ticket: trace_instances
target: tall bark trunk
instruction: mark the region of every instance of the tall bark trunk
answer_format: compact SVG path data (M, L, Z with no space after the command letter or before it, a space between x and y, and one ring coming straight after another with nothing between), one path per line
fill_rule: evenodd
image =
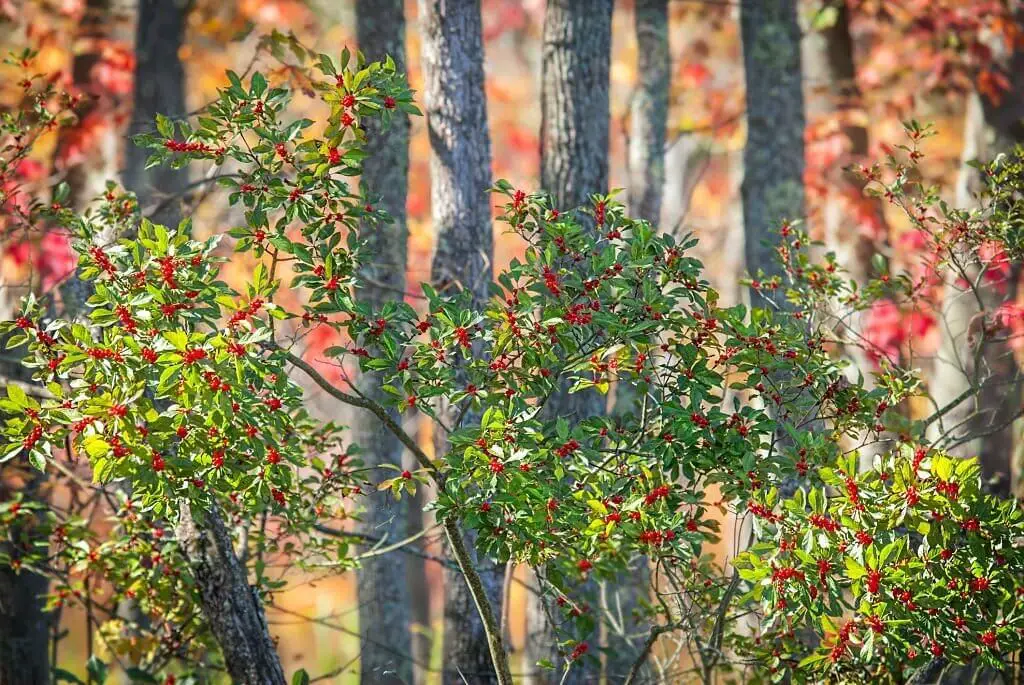
M946 406L972 388L974 392L932 426L931 439L940 439L953 455L964 457L979 457L983 477L993 481L992 491L1006 495L1011 485L1010 466L1013 449L1013 419L1021 404L1022 375L1004 331L992 331L993 313L1003 302L1015 300L1021 265L1013 265L1009 277L997 283L978 276L983 267L975 255L958 255L958 261L965 265L965 273L948 272L939 323L941 340L930 384L931 394L938 408ZM998 104L987 101L978 93L973 93L968 103L962 164L957 189L957 204L964 208L977 207L977 193L984 186L977 170L966 163L973 160L990 161L1024 139L1024 51L1018 51L1011 56L1007 71L1012 85ZM960 281L964 276L978 287L964 286Z
M800 32L797 19L797 0L740 0L741 33L746 85L747 138L744 151L744 178L741 190L744 215L746 268L754 275L761 269L768 276L781 274L781 269L773 256L777 238L773 236L783 219L801 219L804 214L804 140L805 120L801 71ZM757 304L761 294L751 291L752 304ZM781 305L783 288L779 288L775 302Z
M426 112L431 151L431 204L436 243L432 266L432 279L436 288L448 292L457 287L470 292L477 306L485 303L492 274L493 236L491 218L491 203L487 190L491 183L491 157L484 86L482 28L479 0L419 0L419 12ZM497 683L486 633L465 579L450 568L445 571L443 683L464 683ZM465 534L465 542L479 570L484 589L496 613L500 615L504 566L477 555L473 534ZM448 449L444 436L438 430L435 453L442 454Z
M191 0L138 0L138 18L136 32L136 60L133 112L126 149L125 187L136 193L142 213L158 224L176 226L181 218L181 202L188 183L188 168L172 169L168 164L145 169L148 151L133 144L130 136L154 130L154 119L158 113L177 121L187 114L184 68L178 54L184 39L186 22Z
M637 65L638 81L631 108L629 159L629 206L632 215L658 225L661 216L662 194L665 181L665 146L671 72L668 32L668 0L637 0L635 8L635 21L638 61Z
M866 127L852 122L851 112L861 106L861 94L857 85L853 41L849 26L850 12L844 0L827 6L836 10L834 21L826 27L807 29L802 44L802 62L805 80L805 93L808 122L812 129L823 126L836 117L840 120L839 132L845 139L847 153L824 173L825 193L819 200L820 218L825 248L835 253L838 263L861 288L873 277L872 259L887 243L882 207L878 200L863 197L864 182L845 168L851 163L864 161L869 153L869 135ZM866 387L874 388L874 364L864 347L856 343L856 336L863 333L865 312L847 312L849 307L836 302L837 328L850 330L853 343L843 348L843 353L851 363L850 372L852 382L862 375ZM858 436L849 447L860 447L862 471L871 468L874 457L888 444L881 441L866 444L863 436ZM875 237L861 229L852 210L858 202L869 206L874 224L883 228ZM815 1L808 4L811 9L821 9L826 4Z
M49 588L49 581L46 576L24 569L16 571L8 565L0 564L0 685L34 685L50 681L49 646L53 615L45 611L45 596ZM25 501L41 500L40 489L45 476L29 465L26 459L19 459L17 463L8 463L0 468L0 502L9 499L17 489ZM0 552L14 559L21 557L33 545L46 542L35 532L33 521L23 519L22 523L0 533ZM12 380L29 381L30 375L25 368L15 361L2 361L0 365L0 384L6 384ZM10 320L15 312L13 306L3 306L0 315L4 320ZM9 477L14 469L25 472L25 478Z
M540 159L541 188L552 196L556 209L570 211L587 204L590 196L608 191L609 106L612 0L549 0L545 8L542 55ZM527 631L524 660L531 685L562 681L559 669L550 674L537 670L536 663L544 659L560 666L565 662L557 653L557 636L547 617L559 615L548 593L529 592L527 606ZM575 423L605 413L608 398L594 391L568 394L568 384L562 384L545 406L546 417L562 416ZM588 676L578 664L562 682L567 684L581 682ZM595 607L598 602L597 585L591 582L579 589Z
M848 142L848 160L863 160L869 154L869 137L866 127L851 122L849 112L861 106L861 94L857 86L852 37L850 33L848 8L845 1L828 5L837 10L834 22L825 28L808 30L802 42L807 118L812 125L837 116L843 122L839 129ZM843 198L863 192L863 183L842 168L846 164L838 163L826 172L827 194L822 200L824 241L828 249L836 252L839 263L848 270L852 279L862 286L871 276L871 260L878 247L872 237L852 228L854 224L849 213L850 203ZM881 207L874 201L874 212L881 223Z
M584 204L592 193L606 193L608 180L609 106L612 0L548 0L544 17L541 98L541 187L553 196L557 208L567 211Z
M193 576L199 603L212 634L220 646L227 670L233 682L249 685L284 685L286 681L274 640L270 635L260 598L248 583L246 570L236 555L228 529L215 505L207 511L200 526L194 519L189 504L183 501L180 507L176 534Z
M374 120L367 129L367 156L361 178L375 202L393 216L392 224L362 227L372 261L363 267L365 302L375 309L404 292L408 233L406 221L406 198L408 186L409 119L399 112L386 131ZM368 558L357 571L359 608L361 683L368 684L413 682L411 626L411 594L407 576L409 557L403 553ZM400 71L406 70L404 0L359 0L357 4L357 39L359 48L371 62L390 55ZM364 448L364 460L375 483L385 479L391 473L378 467L385 464L401 467L403 448L396 436L368 411L353 416L353 440ZM360 530L370 536L395 542L407 536L409 499L395 500L387 490L370 495ZM381 403L385 395L378 380L366 374L359 379L362 393Z
M44 610L49 581L45 576L25 570L17 572L5 565L0 565L0 685L33 685L50 682L49 646L51 618ZM16 559L21 545L32 545L34 541L30 526L20 526L5 533L0 543L0 550ZM30 491L22 492L27 498L35 495L33 484Z
M685 133L668 143L664 158L664 180L660 224L664 231L677 237L682 234L684 224L694 192L700 181L702 169L708 164L710 153L709 140L695 133Z
M637 43L637 69L638 81L631 104L628 162L629 172L628 205L632 216L649 221L657 228L665 229L660 223L666 174L666 134L671 76L671 57L669 47L668 0L637 0L634 10L634 21ZM599 591L602 613L616 620L602 622L600 634L602 678L616 683L626 677L641 650L646 630L635 620L644 599L650 597L650 570L648 560L643 557L636 567L612 582L602 581ZM621 416L633 416L638 406L637 394L633 385L616 383L612 413Z

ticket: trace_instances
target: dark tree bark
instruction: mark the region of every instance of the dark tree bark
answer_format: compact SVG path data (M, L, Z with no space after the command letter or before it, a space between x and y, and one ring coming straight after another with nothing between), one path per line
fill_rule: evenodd
M992 491L1005 495L1011 487L1010 467L1013 444L1012 422L1021 405L1022 375L1004 330L988 330L994 312L1004 301L1015 301L1021 268L1019 264L1012 265L1010 277L996 284L978 276L984 267L974 255L957 255L957 261L964 266L963 273L952 270L946 274L946 288L939 322L941 341L930 384L932 397L938 407L945 407L973 388L975 392L961 401L936 424L930 437L941 441L954 456L979 457L983 478L993 480ZM968 106L962 165L957 190L957 205L964 208L976 207L983 182L977 171L966 163L973 160L988 162L1024 141L1024 51L1017 51L1011 57L1006 72L1011 80L1011 86L997 105L976 92L971 95ZM977 287L960 285L962 279Z
M588 204L590 195L606 193L608 184L609 108L612 0L549 0L546 6L543 31L541 99L541 188L552 196L556 208L566 212ZM535 665L542 659L560 666L565 661L557 654L557 636L547 617L559 615L557 609L550 605L548 594L532 592L528 596L525 664L530 676L529 682L537 684L561 681L560 668L550 674L538 672ZM606 413L607 397L594 391L568 394L568 384L563 384L548 401L545 410L548 417L563 416L573 424ZM575 666L563 682L568 683L582 682L586 677L583 667ZM596 606L598 600L596 583L588 583L578 591L591 596L586 599Z
M138 18L136 32L136 63L134 89L134 107L126 150L125 187L136 193L142 212L157 224L176 226L181 218L181 204L188 181L188 169L172 169L168 164L144 169L148 151L133 144L130 137L140 133L153 131L155 117L158 113L177 121L187 114L184 68L178 54L184 39L187 16L192 0L138 0Z
M431 202L436 244L432 267L432 281L441 291L467 290L478 307L486 301L492 277L493 232L491 221L491 202L487 190L491 183L491 158L484 84L482 30L479 0L419 0L419 12L426 112L431 149ZM497 683L486 633L465 579L458 573L446 568L444 620L443 683ZM486 593L495 612L500 615L504 566L477 555L472 534L465 534L466 545L475 560ZM440 431L436 453L443 454L448 448Z
M246 570L240 562L233 548L230 534L218 510L214 506L205 512L201 524L194 521L189 503L182 501L176 534L193 576L200 605L211 632L220 646L227 670L233 682L249 685L284 685L286 681L276 650L276 646L269 632L261 600L248 583Z
M365 303L376 309L404 292L408 233L406 221L406 198L408 186L409 119L399 112L386 131L374 119L367 129L367 153L361 180L377 204L393 216L392 224L363 227L362 237L366 239L371 261L363 267ZM357 571L359 607L361 682L367 684L413 682L411 630L411 594L407 576L409 555L392 554L366 559ZM360 51L372 62L390 55L401 72L406 68L404 0L359 0L357 7L357 38ZM364 448L363 459L370 469L386 464L401 467L403 448L397 437L369 412L360 412L352 418L353 441ZM371 494L359 529L367 535L395 542L407 536L409 498L396 501L387 490ZM378 381L368 374L359 380L362 393L383 404L384 394ZM377 468L369 473L375 484L391 475L389 471Z
M18 572L6 565L0 564L0 685L33 685L50 682L49 645L52 616L45 611L45 596L48 591L49 581L45 576L26 570ZM38 543L46 543L32 530L34 520L30 519L0 534L0 551L16 560L29 548ZM38 499L42 476L25 462L17 465L30 475L20 490L26 500ZM6 372L11 369L13 377L19 376L17 369L0 368L4 383L11 377ZM0 486L0 502L12 495Z
M592 193L606 193L608 180L609 106L612 0L549 0L546 6L543 34L541 101L541 188L552 194L557 208L567 211L584 204Z
M744 216L746 268L754 275L761 269L767 275L778 275L781 271L774 258L774 250L777 240L773 235L783 219L801 219L804 214L804 140L805 120L801 70L800 31L797 19L797 0L740 0L741 31L746 85L747 138L744 153L744 178L741 191ZM756 304L761 296L758 292L751 292L752 303ZM775 302L782 304L781 287Z
M638 48L638 83L632 101L629 153L629 206L632 215L657 225L660 221L663 189L665 181L665 148L671 69L668 34L668 0L637 0L635 8L635 23Z

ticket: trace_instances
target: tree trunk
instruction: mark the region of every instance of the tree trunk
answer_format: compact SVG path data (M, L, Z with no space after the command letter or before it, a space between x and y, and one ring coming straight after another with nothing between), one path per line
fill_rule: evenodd
M49 645L51 619L44 610L45 596L48 591L48 579L44 576L27 571L16 572L6 566L0 566L0 685L35 685L50 682ZM12 546L4 541L2 545L4 553L10 553ZM18 538L17 531L10 531L10 538Z
M983 477L993 481L992 490L1002 495L1008 494L1011 482L1010 462L1013 451L1013 419L1021 404L1021 373L1004 331L991 332L994 311L1004 302L1015 300L1021 265L1013 265L1009 277L995 283L978 276L982 267L975 255L958 255L958 261L966 266L965 273L947 272L945 293L939 322L941 341L930 384L931 393L937 407L945 407L973 387L975 392L931 426L930 439L939 440L954 456L979 457ZM977 170L967 165L971 160L990 161L1024 139L1024 52L1018 50L1011 58L1007 73L1011 79L1011 86L997 106L976 93L970 97L966 118L963 160L957 190L957 206L968 208L978 206L977 192L984 186ZM974 289L959 282L962 277L978 286Z
M800 32L797 20L797 0L741 0L740 13L746 89L747 138L744 151L744 178L741 190L744 215L746 268L754 276L760 269L768 276L782 274L773 252L778 240L774 234L783 219L801 219L804 214L804 139L805 121L801 74ZM762 295L752 290L751 302L757 304ZM777 304L783 303L781 287L774 299Z
M608 192L609 106L612 0L548 0L545 11L543 33L541 99L541 188L552 195L555 207L562 211L570 211L587 204L590 195ZM557 654L557 636L547 617L559 615L545 594L531 591L527 597L527 630L524 663L529 674L527 682L538 685L561 681L560 672L547 673L537 670L536 663L545 659L559 666L562 661ZM563 383L546 404L546 417L563 416L575 422L606 413L606 396L593 391L569 395L568 385ZM584 677L583 668L576 666L563 682L567 684L581 682ZM597 606L597 585L588 582L580 591L592 595L590 604Z
M487 191L491 183L491 159L484 85L482 30L479 0L419 0L419 14L424 80L424 97L431 150L431 204L436 243L432 266L432 281L441 292L459 288L471 292L476 305L485 303L492 278L493 231L491 221L491 201ZM445 572L443 683L497 683L485 629L463 576L449 568ZM504 566L476 556L474 534L464 535L494 612L500 615ZM438 430L435 453L442 454L448 449L444 435Z
M671 72L671 61L668 36L668 0L637 0L635 11L635 24L638 47L638 83L632 101L629 152L629 204L631 215L658 224L661 216L662 194L665 178L665 146Z
M606 193L608 181L609 107L612 0L548 0L544 17L541 98L541 187L553 196L557 209L567 211L584 204L592 193Z
M375 119L369 123L367 131L367 152L362 179L375 202L394 218L391 224L374 226L364 225L361 237L365 238L372 261L363 267L365 303L375 309L400 297L404 290L408 233L406 221L406 199L408 183L409 119L399 112L385 131ZM391 554L366 559L357 571L359 610L361 681L365 685L385 683L412 683L413 677L412 648L410 626L411 595L407 576L408 554ZM359 0L357 7L357 39L359 48L371 62L391 55L400 71L406 70L404 0ZM353 441L364 448L363 457L374 484L391 476L391 472L378 468L386 463L401 468L403 448L397 437L369 412L359 412L352 418ZM360 530L367 535L396 542L408 535L408 497L396 501L388 491L374 491L368 498ZM369 374L359 378L360 392L381 403L385 395L378 380Z
M0 685L33 685L50 682L49 645L53 616L45 611L45 596L49 588L49 578L26 569L16 571L9 566L0 564ZM17 489L26 501L41 500L39 489L45 476L37 471L23 457L16 462L0 466L0 502L7 500L14 494L7 486L8 478L2 476L14 469L22 470L26 475ZM0 533L0 552L14 559L21 557L25 549L46 541L34 532L33 521L23 519L22 523ZM18 362L0 362L0 382L5 384L11 380L29 380L26 370ZM11 307L1 315L9 321L14 311Z
M556 209L570 211L587 204L591 194L606 194L608 183L609 108L612 0L549 0L546 5L543 33L541 99L541 188L551 194ZM559 615L545 594L530 591L527 602L527 631L524 663L530 675L528 682L536 685L561 681L561 672L547 673L537 670L536 663L545 659L559 666L564 660L558 657L555 630L546 617ZM607 398L596 391L568 394L568 384L563 383L545 405L546 418L561 416L573 423L606 413ZM598 606L597 585L591 582L579 589L593 606ZM563 682L567 684L581 682L585 677L583 668L577 665Z
M274 639L270 635L260 598L248 584L247 575L233 548L230 534L215 504L207 511L201 525L194 521L189 503L182 501L176 533L194 580L199 604L211 632L221 649L227 671L233 682L248 685L284 685L286 681L276 650Z
M48 577L23 569L16 573L10 566L0 564L0 685L32 685L50 682L49 647L53 616L44 611L49 582ZM39 489L44 477L29 464L24 454L15 461L0 465L0 502L10 499L15 492L20 492L25 501L41 501ZM44 541L34 533L32 524L28 523L0 532L0 553L18 559L24 546ZM11 321L18 312L18 288L0 275L0 320ZM0 387L12 381L31 382L31 373L17 360L0 360ZM0 338L0 347L6 355L15 356L20 350L6 350L6 339ZM11 477L13 471L26 473L25 478ZM0 242L0 251L8 246ZM0 415L0 420L7 419L6 415Z
M80 120L74 127L65 131L58 146L58 159L66 158L65 179L71 190L66 204L77 212L82 212L105 192L107 180L116 180L122 139L115 115L122 104L118 98L93 81L93 70L102 57L102 50L111 44L131 45L133 5L125 0L87 0L76 38L76 52L72 66L73 87L86 98L76 111ZM86 315L85 301L91 296L91 288L80 279L76 270L60 287L62 308L61 315L69 320ZM88 129L90 145L80 151L79 159L66 155L70 146L79 143L79 129ZM97 236L98 242L109 242L114 236Z
M852 228L849 197L861 197L864 183L842 168L851 161L863 161L869 153L868 131L864 126L850 123L850 112L861 106L861 95L857 86L852 37L850 33L848 8L845 1L827 4L837 10L834 22L825 28L808 30L802 43L807 115L811 125L833 118L839 118L842 123L839 129L848 142L848 159L842 159L826 172L827 194L822 200L824 240L828 249L835 251L839 262L860 286L871 277L871 259L878 249L872 237ZM873 201L873 208L880 223L882 211L878 201Z
M637 0L634 11L638 61L637 66L638 82L632 99L628 156L629 175L628 202L631 216L649 221L659 229L666 174L666 133L671 77L671 58L669 48L668 0ZM602 622L600 640L602 651L602 678L618 683L626 677L642 648L645 632L635 619L644 599L650 596L650 572L648 560L643 557L636 567L613 581L601 581L599 591L602 612L616 620ZM630 383L616 383L612 413L623 416L634 415L638 406L637 392Z
M158 224L176 226L181 218L181 204L188 182L188 168L173 169L167 164L144 169L148 151L133 144L130 137L140 133L155 131L154 118L159 113L176 121L184 118L187 113L184 69L178 54L184 39L186 20L192 0L138 0L138 18L136 32L136 63L134 87L134 105L126 151L125 187L136 193L142 213Z
M873 277L872 258L888 243L881 204L877 199L864 197L864 182L845 168L852 163L864 163L869 153L869 137L866 127L851 122L853 112L861 106L861 94L857 85L853 43L849 23L850 16L846 1L823 3L816 1L807 4L812 11L827 7L837 10L834 21L826 27L807 29L802 44L802 62L805 78L804 89L808 119L812 130L823 128L832 119L839 119L839 132L846 140L848 152L823 173L824 195L817 199L825 249L835 253L839 265L847 270L849 278L862 287ZM863 345L851 344L843 347L843 353L852 364L850 368L851 382L859 374L868 388L874 388L874 364ZM848 312L850 306L835 303L838 331L849 330L853 341L864 332L865 312ZM875 455L883 451L887 443L880 441L865 444L864 436L857 436L847 448L860 448L860 466L862 470L871 469ZM876 237L860 229L854 211L856 202L869 206L875 225L882 228Z

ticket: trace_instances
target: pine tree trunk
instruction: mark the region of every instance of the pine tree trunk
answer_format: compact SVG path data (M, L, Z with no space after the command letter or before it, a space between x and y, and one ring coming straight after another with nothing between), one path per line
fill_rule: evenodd
M637 0L635 8L635 21L638 62L637 66L638 82L632 101L629 152L629 205L631 215L658 224L661 216L662 194L665 178L665 146L671 72L671 61L668 36L668 0Z
M362 227L371 259L361 272L367 280L361 290L365 303L374 308L400 297L406 286L405 278L408 231L406 221L406 198L408 186L409 119L399 112L385 131L373 120L367 128L367 153L362 178L375 202L393 216L393 224ZM385 683L412 683L413 675L411 632L411 596L407 576L409 555L399 553L368 558L357 571L359 608L361 682L365 685ZM403 0L359 0L357 7L357 44L368 60L379 60L390 54L400 71L406 70L404 6ZM377 468L385 463L401 467L403 448L397 437L367 411L352 416L353 441L364 449L363 458L375 483L390 477L392 472ZM365 534L395 542L407 536L409 499L395 500L387 490L370 494L360 529ZM378 380L366 374L358 380L362 393L378 401L385 399Z
M469 290L477 306L485 303L492 278L493 231L491 220L491 161L484 82L482 30L479 0L419 0L419 14L424 80L424 98L431 149L431 203L436 242L431 278L438 291ZM484 628L464 577L449 568L445 572L443 683L468 682L485 684L497 681ZM476 562L484 588L496 613L500 615L504 566L476 556L474 535L465 534L465 542ZM448 449L443 434L439 430L435 453L442 454ZM447 413L447 406L438 410Z
M188 181L188 169L172 169L168 164L145 169L148 151L133 144L130 136L155 130L154 119L158 113L177 121L187 114L184 68L178 54L184 39L187 15L192 0L138 0L138 18L136 32L136 61L133 112L126 149L125 187L136 193L142 213L158 224L176 226L181 218L181 204Z
M937 440L957 457L979 457L983 477L993 481L992 491L1006 495L1011 485L1010 466L1013 444L1012 422L1021 405L1022 375L1004 330L985 331L993 322L992 314L1003 302L1015 300L1021 265L1013 264L1009 278L997 283L978 277L982 267L975 255L958 255L958 261L965 265L964 273L950 272L946 274L946 287L939 322L941 340L930 384L931 393L937 407L945 407L973 387L975 392L931 426L930 439ZM977 207L977 193L984 186L977 170L966 163L973 160L988 162L1024 140L1024 52L1018 51L1012 57L1007 72L1011 79L1011 86L997 106L976 93L972 94L968 106L962 165L957 190L957 205L964 208ZM960 279L964 278L978 287L964 286Z
M552 196L556 209L570 211L587 204L591 195L607 193L608 183L609 100L612 0L549 0L546 5L543 33L541 99L541 188ZM563 682L567 685L584 681L589 675L577 664L562 682L560 671L565 661L557 653L557 636L547 617L559 614L546 595L530 591L527 602L527 631L524 662L529 678L527 682L536 685ZM606 412L607 397L595 391L568 394L568 384L562 384L545 405L546 417L562 416L572 424ZM580 588L574 599L598 606L598 586L591 582ZM558 666L554 672L540 671L535 664L545 659Z
M801 219L804 215L804 139L805 121L801 71L800 31L797 20L797 0L740 0L740 17L746 87L747 137L744 153L744 177L741 190L744 217L746 269L753 275L762 270L768 276L781 274L781 269L775 260L774 251L778 238L776 232L784 219ZM751 291L751 302L756 305L761 301L761 293ZM783 287L774 299L781 306Z

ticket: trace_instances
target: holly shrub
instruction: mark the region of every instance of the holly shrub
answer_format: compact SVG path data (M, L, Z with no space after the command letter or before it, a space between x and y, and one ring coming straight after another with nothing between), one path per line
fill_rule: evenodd
M337 62L274 35L270 51L291 47L301 62L302 86L326 104L326 122L288 118L289 89L256 72L244 80L229 72L229 83L193 123L157 118L155 134L138 137L157 163L221 165L229 203L244 211L245 224L197 241L188 220L169 228L139 218L132 198L112 186L97 208L81 214L54 205L45 217L76 236L81 278L91 286L88 317L67 321L29 297L18 320L3 324L12 349L25 346L42 398L8 386L5 461L26 456L37 468L86 456L95 483L124 483L122 507L147 524L139 535L126 523L131 543L78 536L67 569L102 568L119 596L145 597L144 610L163 617L171 643L169 656L146 662L154 673L187 653L186 636L203 631L189 596L188 567L176 564L172 531L181 501L225 507L242 530L268 512L293 542L281 554L346 563L347 546L320 535L321 523L345 514L343 498L359 495L359 465L332 426L318 427L303 410L302 374L343 400L378 413L417 409L448 436L449 450L384 483L399 496L429 478L437 483L436 515L476 532L480 551L500 560L537 566L555 606L566 666L598 658L590 645L600 617L587 604L585 579L616 581L648 559L654 591L638 610L643 635L675 637L691 646L697 674L746 671L750 679L815 681L844 673L906 675L933 658L1000 666L1021 646L1021 515L1016 505L984 494L974 460L954 461L923 442L924 424L898 411L920 388L914 371L883 363L870 390L835 352L834 302L862 310L879 298L914 292L912 279L885 276L857 291L830 254L818 259L799 224L780 226L781 278L756 275L750 282L786 306L723 307L692 253L695 239L676 240L629 216L613 196L598 195L584 208L556 207L545 192L527 193L499 180L493 190L503 203L499 220L521 239L525 253L498 276L483 306L459 287L424 288L426 310L419 313L400 299L373 308L364 302L358 266L370 260L363 238L390 217L356 181L366 154L366 119L418 112L394 62L368 63L346 51ZM871 170L886 195L940 228L956 221L987 228L986 240L1006 241L1020 214L1006 201L1000 214L936 212L937 199L910 188L911 162L892 161L893 180ZM378 379L389 400L382 408L345 382L332 382L301 358L303 336L320 325L335 329L344 343L326 350L323 361ZM616 397L616 412L552 417L544 404L565 385L573 392ZM713 510L752 520L726 569L710 553L719 533ZM217 277L225 244L258 260L243 293ZM860 471L853 441L885 445L873 468ZM65 581L54 586L57 603L82 591ZM142 558L125 577L116 559L123 554ZM280 587L256 569L262 591ZM20 563L46 567L29 553ZM54 521L56 540L69 529ZM947 240L970 241L963 230Z

